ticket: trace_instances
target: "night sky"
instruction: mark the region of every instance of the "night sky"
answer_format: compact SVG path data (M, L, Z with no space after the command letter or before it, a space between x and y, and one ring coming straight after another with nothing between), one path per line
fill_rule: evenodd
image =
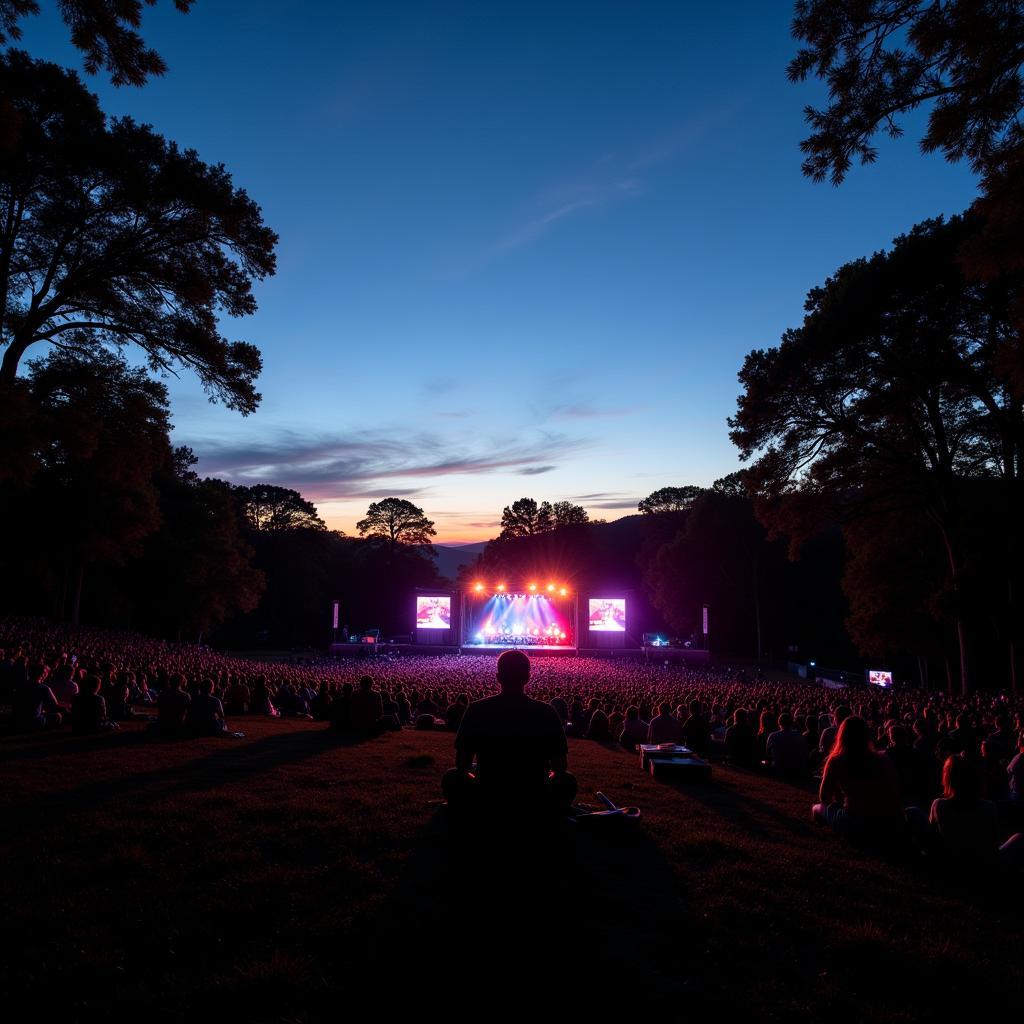
M977 187L967 168L918 154L914 121L902 141L882 144L878 165L855 169L842 188L813 184L799 174L803 106L822 99L820 84L789 85L784 70L793 52L790 0L716 5L651 3L252 3L202 0L184 17L168 1L146 10L143 34L169 63L169 74L141 89L113 89L104 78L84 76L110 114L127 113L231 171L281 237L278 276L258 287L259 314L224 326L226 336L254 341L264 354L263 406L249 419L207 402L194 378L171 381L176 440L195 448L202 472L242 483L260 480L296 488L315 501L330 526L350 532L375 497L404 495L427 511L444 543L495 536L502 506L522 496L579 502L595 517L618 518L658 486L708 483L740 467L726 433L743 356L800 322L805 293L843 262L875 251L922 218L963 210ZM28 51L80 69L51 4L23 23Z

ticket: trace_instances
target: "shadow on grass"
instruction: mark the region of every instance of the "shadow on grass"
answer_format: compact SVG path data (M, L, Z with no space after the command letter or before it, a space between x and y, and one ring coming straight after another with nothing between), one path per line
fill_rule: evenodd
M392 893L360 927L368 942L349 964L350 971L332 978L332 986L343 988L359 977L361 985L393 987L396 950L419 948L458 988L460 1002L468 995L495 1012L506 1012L511 1005L549 1011L553 1005L576 1006L614 980L608 973L611 964L616 979L659 977L666 1002L698 994L701 979L685 967L696 941L688 894L640 823L607 822L587 827L565 823L546 828L524 827L512 818L489 827L468 827L452 822L442 804L417 839Z
M12 803L5 811L5 819L12 828L48 827L53 816L87 812L127 796L164 796L170 791L198 792L217 789L226 783L263 775L280 766L299 763L335 749L367 742L366 738L341 735L329 729L315 730L305 729L281 732L244 742L226 738L213 741L190 738L167 738L141 730L105 737L73 737L62 749L63 753L87 755L96 749L138 748L143 746L187 748L189 744L216 742L218 748L204 756L151 770L98 779L65 789L36 794L29 803Z

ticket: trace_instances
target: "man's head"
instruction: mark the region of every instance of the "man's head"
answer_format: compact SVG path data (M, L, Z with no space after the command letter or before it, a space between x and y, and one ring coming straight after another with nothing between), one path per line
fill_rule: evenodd
M531 666L530 661L526 654L518 650L506 650L499 657L497 663L497 680L503 692L522 692L529 679Z

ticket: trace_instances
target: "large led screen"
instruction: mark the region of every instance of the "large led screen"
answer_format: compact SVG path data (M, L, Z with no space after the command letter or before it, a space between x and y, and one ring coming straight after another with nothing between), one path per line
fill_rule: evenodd
M893 674L891 671L877 670L869 670L868 677L870 684L884 688L891 688L893 684Z
M588 623L590 631L625 632L626 626L626 604L625 599L596 599L590 598L589 603Z
M447 596L416 596L416 629L451 629L451 598Z

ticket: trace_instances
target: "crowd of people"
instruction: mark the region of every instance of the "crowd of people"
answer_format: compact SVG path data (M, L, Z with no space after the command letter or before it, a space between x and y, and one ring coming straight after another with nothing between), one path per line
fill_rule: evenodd
M635 750L640 743L679 743L705 757L809 786L821 778L814 819L854 837L877 837L909 828L923 848L939 855L1021 863L1024 843L1016 829L1024 818L1024 701L1018 696L980 691L964 698L909 688L894 694L870 689L834 690L801 680L764 678L717 667L697 667L624 658L559 657L534 659L528 694L555 710L566 735ZM228 720L246 715L317 720L343 732L372 733L406 728L457 730L470 704L498 693L494 657L470 655L376 657L367 661L320 659L263 661L226 655L200 646L168 643L135 635L82 629L72 632L31 620L0 621L0 705L9 706L9 727L16 732L65 728L77 733L106 733L133 719L146 718L151 729L166 735L229 735Z

